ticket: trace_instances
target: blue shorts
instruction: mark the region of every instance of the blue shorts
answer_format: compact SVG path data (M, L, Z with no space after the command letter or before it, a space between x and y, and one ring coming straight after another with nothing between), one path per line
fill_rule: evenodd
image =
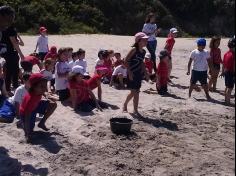
M234 74L230 72L226 72L225 75L225 86L228 88L233 89L234 88L235 80Z
M207 77L208 79L207 71L198 71L192 70L191 83L191 84L195 85L198 81L202 84L200 85L207 85Z
M32 112L30 119L30 127L32 131L33 131L33 130L35 126L36 118L37 114L45 115L43 114L45 114L47 109L49 105L49 101L45 100L41 100L39 104L35 110L36 111ZM22 116L21 118L24 123L25 117Z

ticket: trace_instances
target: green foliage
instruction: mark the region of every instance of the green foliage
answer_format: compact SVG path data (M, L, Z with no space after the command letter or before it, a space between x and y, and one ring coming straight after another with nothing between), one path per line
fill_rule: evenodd
M39 26L46 26L49 32L53 34L89 33L102 33L126 35L132 35L141 30L146 16L150 11L158 13L158 20L157 24L166 31L172 27L177 27L182 30L184 36L191 35L198 35L202 36L218 34L228 36L233 35L235 30L235 0L148 0L68 0L1 0L0 5L7 4L16 9L16 25L19 32L37 34Z

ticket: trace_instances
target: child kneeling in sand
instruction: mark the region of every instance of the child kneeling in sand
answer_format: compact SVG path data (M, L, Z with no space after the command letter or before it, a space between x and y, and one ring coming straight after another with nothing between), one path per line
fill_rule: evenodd
M169 62L169 58L170 56L168 50L162 50L159 55L160 61L160 62L157 69L157 85L156 83L157 90L160 95L164 95L167 94L168 90L168 86L169 72L169 68L168 66Z
M39 122L38 127L46 131L50 130L45 126L45 124L48 118L52 115L55 110L57 106L58 105L54 102L50 100L42 100L42 97L47 90L47 79L45 79L43 75L39 73L37 73L31 75L29 80L30 86L29 93L26 94L20 106L20 116L23 123L23 127L25 132L25 135L27 142L30 142L35 124L36 117L37 113L43 114L44 115L41 121Z
M77 112L77 110L83 112L90 112L95 108L96 108L102 111L101 105L102 107L104 104L96 99L95 95L94 94L90 88L88 83L86 82L88 81L83 80L85 73L83 67L79 66L74 66L69 76L69 86L71 97L72 102L72 106Z

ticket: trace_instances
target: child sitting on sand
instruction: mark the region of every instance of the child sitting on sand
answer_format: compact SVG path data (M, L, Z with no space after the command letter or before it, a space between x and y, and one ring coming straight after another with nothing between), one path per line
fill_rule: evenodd
M121 65L122 63L121 54L117 52L114 54L115 61L114 62L114 66L115 68Z
M189 93L189 97L191 97L192 93L192 92L196 87L196 83L199 81L205 92L207 99L210 100L211 98L209 94L209 90L207 80L208 75L207 71L209 66L211 69L210 60L210 53L205 49L206 45L206 40L202 38L201 38L197 40L197 49L196 49L191 52L190 59L188 65L188 70L187 75L190 75L191 65L193 61L193 66L190 84Z
M226 104L230 105L231 94L234 87L235 81L235 38L233 38L229 40L228 44L229 50L224 56L223 64L223 68L221 76L224 76L225 78L225 87L226 85L225 94L225 100Z
M166 50L162 50L159 55L160 61L160 62L157 69L157 81L156 85L158 93L158 94L163 95L167 94L168 90L168 77L169 79L168 74L169 73L168 70L169 58L170 56L168 51Z
M85 72L84 71L83 67L79 66L75 66L72 70L69 77L69 85L72 103L72 107L76 110L83 112L90 112L95 108L96 108L102 111L101 105L103 105L103 103L100 103L96 98L92 91L89 87L89 84L84 80L83 80Z
M153 63L151 59L151 54L149 53L148 52L145 56L145 58L144 63L147 71L149 75L152 75L153 67Z
M53 60L50 58L49 58L45 60L44 63L44 69L43 69L39 72L48 80L47 87L47 92L51 93L54 92L55 88L52 89L52 85L53 87L55 83L55 78L53 78L53 74L54 64Z
M126 84L127 84L127 69L125 65L125 63L126 62L122 61L120 66L116 67L114 71L113 72L110 84L110 86L114 86L113 85L119 89L124 89Z
M37 65L39 68L40 71L42 69L42 65L39 59L40 59L38 55L39 54L34 53L32 55L31 53L28 57L27 55L23 61L21 61L21 67L23 68L24 72L28 72L32 73L33 67L35 65Z
M45 124L48 118L52 115L55 110L57 106L58 105L54 102L50 100L42 100L42 95L46 92L47 88L47 81L43 76L42 74L38 73L37 74L33 74L31 75L29 80L30 86L29 93L27 93L24 97L22 102L20 106L20 116L23 123L23 126L27 142L31 142L33 130L35 125L36 118L36 114L39 113L44 115L41 121L39 122L38 127L46 131L50 130L45 126Z
M221 49L219 48L221 40L221 38L216 36L212 38L210 44L210 51L211 59L212 69L210 70L210 74L211 76L209 82L209 87L210 91L216 91L217 83L217 79L218 79L221 68L222 60L221 53Z
M59 96L59 100L61 101L65 101L65 100L69 99L70 95L68 87L68 77L69 73L71 70L69 66L67 61L68 59L68 50L65 48L60 48L58 52L58 62L56 63L55 70L55 87L57 92Z

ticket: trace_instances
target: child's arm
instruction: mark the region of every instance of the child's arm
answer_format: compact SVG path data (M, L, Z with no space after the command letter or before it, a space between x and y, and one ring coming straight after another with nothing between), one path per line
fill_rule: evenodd
M128 62L133 56L135 54L136 50L134 47L128 54L125 59L125 63L128 73L129 79L132 80L133 80L133 75L130 69Z
M77 105L77 93L75 89L70 89L70 92L72 104L73 109L76 109Z
M39 63L36 65L40 68L38 69L41 70L43 69L43 63Z
M10 37L10 40L15 49L18 53L22 61L23 59L24 61L24 56L19 46L18 42L15 37Z
M187 75L190 75L191 66L193 61L192 57L191 59L190 57L188 65L188 70Z
M5 97L9 97L8 93L6 89L5 81L3 81L2 92L2 93Z
M19 119L20 118L19 107L20 109L20 104L17 102L15 102L16 115Z
M59 71L61 71L59 62L56 66L57 68L57 74L59 78L66 78L67 77L69 72L62 73Z
M36 45L36 47L34 51L36 54L36 52L38 48L39 39L38 38Z
M48 81L47 84L47 89L49 93L52 93L51 88L51 81Z
M98 80L97 82L98 88L98 100L102 101L102 92L101 81Z
M18 43L20 46L24 46L24 43L22 39L18 34L17 36L19 40Z
M149 75L147 71L146 67L144 63L142 63L142 71L144 74L147 82L148 80L149 82L150 77L149 79Z
M32 132L31 131L30 125L31 123L31 113L29 114L27 114L23 117L25 118L24 123L24 128L25 134L27 141L30 140Z
M89 92L89 93L93 101L95 101L95 102L97 109L100 109L98 110L102 111L102 109L99 104L94 94L90 89Z

